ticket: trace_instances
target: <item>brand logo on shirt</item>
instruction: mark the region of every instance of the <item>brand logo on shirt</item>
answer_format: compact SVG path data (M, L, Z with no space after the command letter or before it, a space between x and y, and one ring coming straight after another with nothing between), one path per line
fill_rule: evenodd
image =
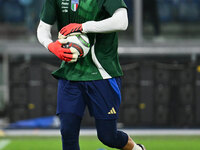
M79 4L79 0L71 0L71 7L72 11L76 12L78 8Z

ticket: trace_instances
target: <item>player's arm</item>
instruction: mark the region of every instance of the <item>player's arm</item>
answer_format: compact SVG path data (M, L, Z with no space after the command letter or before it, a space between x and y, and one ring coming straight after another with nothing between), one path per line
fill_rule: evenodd
M128 18L127 9L125 8L120 8L115 11L115 13L110 18L100 21L89 21L82 24L83 28L83 32L86 33L103 33L119 31L123 31L127 29L128 25Z
M61 29L60 32L61 35L66 36L70 34L71 33L75 32L90 33L104 33L120 31L126 30L128 26L128 18L127 9L125 8L118 8L111 17L100 21L89 21L82 24L73 23L66 26Z
M40 43L45 47L51 52L57 56L58 58L67 62L76 62L78 58L78 53L77 51L73 51L69 49L65 48L62 47L62 44L66 44L66 40L64 39L53 42L51 33L52 25L50 25L42 21L40 21L40 22L37 29L37 37Z
M50 25L42 21L40 21L40 22L37 29L37 37L39 41L44 47L48 49L48 45L53 42L51 33L52 25Z

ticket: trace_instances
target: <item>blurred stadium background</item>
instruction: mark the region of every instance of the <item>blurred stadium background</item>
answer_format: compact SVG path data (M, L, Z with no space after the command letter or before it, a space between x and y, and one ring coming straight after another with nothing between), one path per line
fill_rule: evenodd
M128 133L145 137L135 138L141 140L146 140L147 146L151 150L156 150L156 148L161 148L158 150L167 150L158 145L153 147L149 141L155 139L155 143L165 137L165 135L170 135L171 142L175 141L174 138L181 140L181 145L186 141L193 140L194 147L189 147L177 148L184 150L188 149L193 150L198 150L200 147L195 141L200 141L200 37L200 0L124 0L128 6L129 16L129 27L127 31L118 33L120 42L119 47L120 60L124 74L122 88L122 96L123 100L118 124L120 128L127 129ZM19 139L24 141L23 136L59 136L59 122L55 116L56 106L56 95L57 81L51 77L50 72L59 67L60 61L39 44L36 38L36 30L39 20L39 14L44 0L0 0L0 127L2 130L0 132L0 149L11 150L24 150L18 145L10 146L1 148L2 142L9 144L8 138L14 141ZM87 135L91 136L95 135L93 120L86 111L82 124L82 135ZM55 26L52 33L55 39L58 33ZM158 139L149 137L153 135L159 135ZM184 135L190 135L188 139L184 139ZM93 149L103 145L96 144ZM51 143L54 138L51 138L47 143ZM40 149L33 147L27 150ZM168 149L173 150L173 144ZM32 141L38 139L30 137ZM175 135L180 137L171 137L171 135ZM16 139L12 136L20 136ZM49 150L57 149L52 147ZM84 142L84 137L80 139ZM42 149L48 149L43 147L41 145Z

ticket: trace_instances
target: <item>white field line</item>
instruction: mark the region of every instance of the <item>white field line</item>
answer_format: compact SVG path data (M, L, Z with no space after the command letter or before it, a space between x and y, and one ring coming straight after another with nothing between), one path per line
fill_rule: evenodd
M123 131L129 134L130 135L148 136L157 135L185 135L183 136L190 135L196 135L200 136L200 129L120 129ZM60 131L58 130L41 130L37 129L35 130L5 130L5 136L60 136ZM87 136L92 136L96 135L96 129L83 129L81 130L80 131L80 135Z
M0 143L0 150L2 150L12 141L10 140L6 139L8 140L1 140Z

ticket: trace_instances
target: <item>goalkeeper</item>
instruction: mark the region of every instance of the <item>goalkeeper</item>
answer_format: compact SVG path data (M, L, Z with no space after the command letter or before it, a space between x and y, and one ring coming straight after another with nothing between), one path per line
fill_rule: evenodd
M56 55L59 59L63 60L60 68L52 73L54 77L58 79L57 112L61 122L61 130L63 150L79 150L79 134L81 121L84 113L85 107L87 106L91 115L94 116L95 120L98 139L104 144L110 147L125 150L145 150L144 146L136 143L125 133L121 131L118 131L116 126L121 100L121 95L120 91L121 85L121 80L120 78L123 74L119 63L117 50L118 48L118 37L116 32L126 30L128 25L127 8L123 0L46 0L43 7L40 18L41 20L39 24L37 32L38 40L51 52ZM66 40L64 39L53 42L51 36L51 31L52 25L56 22L61 37L66 37L72 33L86 33L90 39L91 48L89 52L85 57L81 58L78 57L77 53L66 48L62 48L62 44L65 44Z

